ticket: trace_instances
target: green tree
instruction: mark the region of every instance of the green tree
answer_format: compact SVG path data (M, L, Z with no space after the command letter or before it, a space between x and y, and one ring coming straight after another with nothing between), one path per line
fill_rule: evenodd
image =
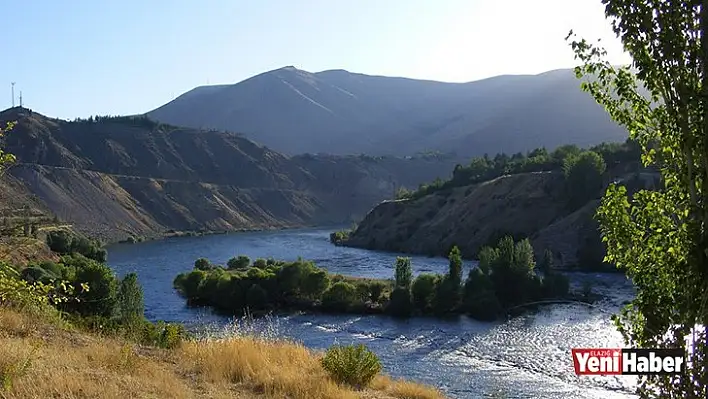
M642 163L657 167L661 173L664 188L656 191L642 190L629 197L623 186L610 185L596 214L607 250L606 259L625 271L637 288L637 296L614 320L628 345L636 347L685 348L685 338L689 339L691 347L684 373L678 376L657 376L641 377L639 392L643 397L686 398L703 398L707 396L708 375L706 326L708 322L708 203L705 198L708 193L708 6L705 1L603 0L606 16L611 20L613 29L633 59L632 66L616 67L605 60L606 51L594 44L573 37L571 45L582 65L576 68L577 76L584 79L583 86L608 112L613 119L628 129L630 136L642 146Z
M600 196L603 184L603 174L606 168L604 160L598 153L591 151L584 151L579 155L566 158L563 167L564 174L568 185L567 187L570 199L570 206L575 209L590 200Z
M551 250L547 249L543 252L543 256L542 261L539 263L538 267L541 272L546 273L552 271L554 264L553 254Z
M462 267L463 269L461 253L457 246L453 246L448 256L449 263L448 278L459 286L462 280L463 272Z
M356 288L353 284L345 282L338 282L334 284L323 294L322 305L325 309L339 311L345 311L357 301L357 295Z
M464 308L471 317L481 320L495 320L501 310L501 306L495 294L493 284L488 274L484 272L478 267L470 270L464 289Z
M76 285L75 289L79 292L79 302L72 304L77 311L85 315L94 315L106 317L113 317L117 309L117 297L118 281L110 268L106 265L84 257L80 255L66 256L62 258L62 262L76 268L76 273L75 277ZM87 284L89 289L85 290L80 286L79 282Z
M460 304L462 294L461 290L462 274L462 261L461 254L457 246L453 246L448 256L449 262L449 267L448 272L438 286L435 305L437 313L442 314L455 311Z
M412 282L412 271L410 258L406 257L397 257L395 267L395 288L403 288L409 290Z
M141 320L144 318L144 300L143 291L138 279L137 274L133 273L128 273L121 281L118 291L118 302L120 318L123 322L127 322Z
M416 277L412 284L411 292L413 305L417 309L424 312L428 312L432 307L434 303L437 286L439 282L439 276L434 274L426 273L422 273Z
M212 269L212 266L208 259L204 258L200 258L195 261L194 265L194 269L203 271L207 271Z
M565 163L566 159L578 156L581 152L581 149L575 145L564 145L555 149L551 154L551 158L555 164L562 167Z
M369 288L371 301L375 303L380 301L381 296L385 288L385 284L382 282L378 281L374 281L370 283Z
M319 299L328 288L330 284L329 276L325 270L313 270L304 277L302 284L302 294L311 299Z
M239 255L238 257L234 257L228 260L227 263L227 267L230 269L243 269L248 268L251 262L249 257L244 255Z
M62 230L56 230L48 233L46 238L47 244L51 250L60 254L67 254L71 252L72 247L73 237L68 231Z

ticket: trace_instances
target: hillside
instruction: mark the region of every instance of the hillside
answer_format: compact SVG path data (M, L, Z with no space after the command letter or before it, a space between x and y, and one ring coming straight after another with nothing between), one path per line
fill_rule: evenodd
M48 118L30 110L15 107L0 114L0 121L15 120L19 123L6 137L5 148L17 156L19 162L8 170L5 182L26 198L32 198L37 208L48 215L56 215L82 232L111 241L128 237L159 235L168 230L209 230L214 231L292 227L316 224L344 223L361 216L374 204L389 196L399 185L414 186L423 181L447 175L455 163L454 159L426 158L411 159L352 157L307 157L291 158L268 149L233 133L202 131L159 124L144 118L113 117L70 122ZM5 200L2 206L12 211L13 205Z
M536 151L537 155L510 161L500 154L493 159L475 158L468 167L456 167L452 179L423 186L415 192L404 192L399 199L386 201L373 208L353 232L333 234L332 240L339 245L439 256L445 256L455 244L466 258L475 258L482 247L495 244L503 235L511 235L516 239L529 238L539 258L547 248L552 252L556 267L602 268L604 252L594 215L605 187L610 181L620 181L632 192L645 187L656 187L657 174L639 166L637 147L629 143L599 146L590 151L562 149L549 154ZM577 168L578 174L567 177L559 167L565 163L559 158L564 155L571 163L583 158L582 154L592 154L600 160L605 159L601 170L592 171L583 166Z
M562 144L593 145L605 141L622 141L627 133L608 118L605 111L588 95L580 90L580 84L572 70L557 70L535 75L502 76L466 83L448 83L401 78L363 75L342 70L334 70L312 73L291 67L285 67L258 75L235 84L199 87L148 113L150 117L172 124L197 128L213 128L241 132L250 138L278 151L290 154L312 153L393 155L408 155L425 151L453 152L466 157L504 151L508 153L523 152L542 146L552 149Z
M476 254L480 247L503 234L525 237L531 235L547 226L563 212L563 199L555 194L563 182L563 176L556 173L529 173L501 177L484 183L440 191L418 199L387 201L372 209L348 240L347 245L429 255L445 255L454 244L468 257Z
M412 382L393 379L384 375L377 376L369 388L357 390L334 383L320 365L320 354L294 343L261 340L257 337L240 337L223 340L189 340L176 349L163 349L143 346L119 337L107 337L84 332L53 320L49 321L27 312L22 312L3 306L0 310L0 368L3 372L2 398L9 398L163 398L278 398L282 397L316 399L393 399L400 398L443 399L444 395L433 388Z

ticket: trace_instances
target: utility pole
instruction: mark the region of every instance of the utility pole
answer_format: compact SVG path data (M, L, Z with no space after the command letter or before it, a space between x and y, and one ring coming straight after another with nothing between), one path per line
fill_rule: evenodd
M17 82L11 82L11 86L12 100L12 106L14 109L15 104L14 89L15 83Z
M20 91L19 98L19 104L22 109L23 106L23 102L22 91Z

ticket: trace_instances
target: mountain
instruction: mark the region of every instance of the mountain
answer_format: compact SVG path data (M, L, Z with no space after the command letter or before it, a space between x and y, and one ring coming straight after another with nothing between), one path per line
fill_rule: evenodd
M562 144L593 145L605 141L625 141L626 131L614 123L590 95L580 90L580 82L571 70L557 70L535 75L505 75L467 83L449 83L359 74L341 70L334 70L312 73L289 66L257 75L236 84L198 87L147 114L152 118L175 125L242 132L247 137L278 151L289 154L311 153L391 155L407 155L429 151L454 152L461 156L476 156L484 154L524 152L542 146L552 149Z
M49 118L27 109L16 107L0 113L0 122L17 121L17 125L5 138L5 149L17 156L18 162L10 168L0 182L1 190L14 193L14 201L3 201L0 211L11 215L21 203L57 216L82 232L111 241L132 236L160 235L169 230L229 230L275 228L349 222L362 216L375 204L388 197L401 185L415 186L424 181L447 175L455 163L456 159L439 157L417 157L412 159L358 156L308 156L290 157L268 149L236 134L177 127L158 123L143 117L103 117L71 122Z

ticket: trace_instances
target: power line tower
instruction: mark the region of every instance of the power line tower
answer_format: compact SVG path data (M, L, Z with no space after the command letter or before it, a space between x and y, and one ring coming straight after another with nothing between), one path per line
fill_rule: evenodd
M12 100L12 106L14 109L15 105L14 88L16 82L11 82L11 86Z

